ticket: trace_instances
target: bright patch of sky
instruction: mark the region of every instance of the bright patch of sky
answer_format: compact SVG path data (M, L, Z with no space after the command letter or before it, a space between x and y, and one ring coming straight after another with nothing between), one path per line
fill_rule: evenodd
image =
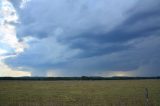
M28 72L25 72L21 71L13 70L2 61L7 58L16 56L21 53L25 51L24 50L27 46L27 44L19 39L17 38L16 25L17 24L19 23L19 18L17 13L11 2L8 0L1 0L0 3L0 45L0 67L1 71L0 72L0 76L25 76L32 75Z

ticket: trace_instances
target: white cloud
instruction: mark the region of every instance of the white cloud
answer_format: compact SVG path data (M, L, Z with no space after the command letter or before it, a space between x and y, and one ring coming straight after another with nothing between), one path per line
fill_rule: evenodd
M15 9L9 0L1 0L0 3L1 4L0 7L0 45L1 43L0 48L0 76L31 76L31 74L32 73L19 70L15 70L11 68L3 62L3 60L10 57L14 57L20 53L24 52L24 48L25 49L27 44L26 44L22 41L20 41L17 37L16 29L16 25L14 25L18 23L19 18Z
M13 24L18 23L18 16L15 9L11 3L7 0L2 0L1 3L0 11L2 14L1 13L0 24L0 43L7 45L14 50L14 52L18 54L19 53L23 52L25 48L25 44L23 42L19 41L19 39L17 37L16 30L16 26ZM1 49L1 45L0 47Z
M3 49L0 49L0 55L2 55L6 53L7 53L7 51Z
M26 7L27 3L31 1L32 0L21 0L20 8L22 9Z

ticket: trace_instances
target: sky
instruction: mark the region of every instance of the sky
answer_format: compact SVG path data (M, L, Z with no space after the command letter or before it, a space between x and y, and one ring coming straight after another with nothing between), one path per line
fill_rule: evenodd
M116 76L160 76L160 0L0 0L0 76L10 76L14 77L25 76L46 76L50 77L65 76L101 76L105 77Z

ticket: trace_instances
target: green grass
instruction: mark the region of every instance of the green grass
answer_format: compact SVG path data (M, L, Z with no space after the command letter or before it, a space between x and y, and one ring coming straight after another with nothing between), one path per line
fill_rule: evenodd
M144 106L145 102L144 91L145 88L148 88L149 92L149 105L152 106L160 106L160 80L116 80L108 81L110 80L106 81L0 81L0 106Z

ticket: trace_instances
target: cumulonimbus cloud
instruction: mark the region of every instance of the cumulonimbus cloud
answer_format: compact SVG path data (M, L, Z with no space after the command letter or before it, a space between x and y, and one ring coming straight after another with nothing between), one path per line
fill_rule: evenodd
M104 74L108 72L113 72L117 71L122 72L126 72L130 71L134 73L136 72L140 75L145 75L146 66L151 70L149 73L158 74L159 66L160 49L158 49L160 44L159 29L160 16L159 11L160 11L159 4L160 2L157 0L147 0L143 1L139 0L123 0L119 1L115 0L72 0L32 0L27 6L19 11L19 15L22 23L18 27L18 37L22 38L25 36L29 35L38 40L29 44L33 46L28 49L15 58L10 58L4 61L14 67L24 66L28 67L33 68L35 75L41 73L45 73L53 71L54 73L58 72L64 75L90 75L93 73L100 73ZM3 53L6 51L0 51ZM147 70L147 75L149 72Z

